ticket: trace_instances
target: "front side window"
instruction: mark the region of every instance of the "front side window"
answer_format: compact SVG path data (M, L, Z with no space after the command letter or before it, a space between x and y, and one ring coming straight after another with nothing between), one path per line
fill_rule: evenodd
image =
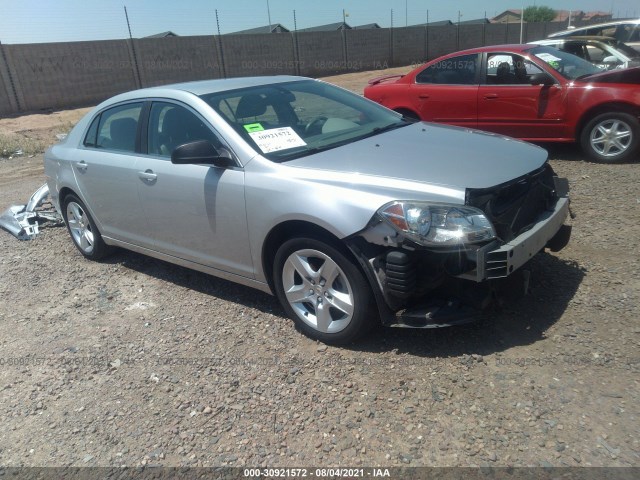
M544 72L540 68L529 60L519 55L506 53L491 53L487 55L486 84L491 85L530 85L531 76Z
M388 130L409 125L401 116L371 101L337 87L319 81L302 80L291 82L285 82L201 95L202 99L206 102L250 145L258 152L272 161L281 162L340 146L382 133Z
M471 54L454 57L440 61L427 67L416 76L416 82L423 84L441 84L464 85L471 85L476 84L477 55Z
M148 154L165 157L169 157L176 147L183 144L200 140L206 140L212 143L216 148L221 145L219 140L213 132L201 118L183 106L166 102L154 102L151 107L148 134Z
M136 150L137 129L142 109L142 103L134 103L117 106L104 111L101 115L97 129L97 138L95 144L96 148L134 153Z

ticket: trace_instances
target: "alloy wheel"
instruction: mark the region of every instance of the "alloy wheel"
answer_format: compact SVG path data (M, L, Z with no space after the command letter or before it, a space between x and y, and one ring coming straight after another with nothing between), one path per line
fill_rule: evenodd
M282 283L287 301L298 317L305 323L316 330L323 333L336 333L345 329L352 320L354 311L354 297L353 290L345 274L335 261L321 251L311 249L295 250L286 260L283 267Z
M71 201L67 206L66 212L69 229L72 237L77 246L86 254L91 254L94 248L94 236L89 219L82 206L75 202Z

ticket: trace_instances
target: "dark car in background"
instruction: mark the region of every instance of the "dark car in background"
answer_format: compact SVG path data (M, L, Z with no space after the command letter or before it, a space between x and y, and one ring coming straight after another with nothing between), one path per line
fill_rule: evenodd
M386 76L372 79L364 91L365 96L408 117L484 130L534 142L579 142L585 151L593 160L605 163L613 163L636 159L640 137L640 67L606 72L578 57L547 46L528 45L499 45L460 51L433 60L404 75Z

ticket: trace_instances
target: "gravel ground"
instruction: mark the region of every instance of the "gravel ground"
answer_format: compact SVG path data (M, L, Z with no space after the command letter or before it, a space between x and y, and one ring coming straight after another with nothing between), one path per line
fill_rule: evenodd
M133 253L119 251L99 264L82 259L63 227L49 226L32 242L20 242L0 230L0 416L0 466L226 466L639 466L640 263L640 172L638 164L607 166L584 162L575 147L549 147L555 171L569 178L572 190L573 236L568 248L557 254L541 253L531 263L530 293L480 325L428 331L381 329L357 345L346 348L326 347L299 334L272 296ZM25 200L43 181L42 157L0 160L0 209Z

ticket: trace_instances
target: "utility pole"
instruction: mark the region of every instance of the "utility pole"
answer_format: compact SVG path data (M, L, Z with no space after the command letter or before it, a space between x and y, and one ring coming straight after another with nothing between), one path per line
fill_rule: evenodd
M521 12L520 29L520 42L518 43L522 44L523 42L523 32L524 14L524 6L523 4Z
M133 39L127 9L124 5L124 10L127 24L132 53L134 64L134 70L138 86L140 89L142 86L142 80L140 75L140 71L138 63L137 56Z
M405 0L405 26L408 26L408 0Z
M129 37L132 41L132 35L129 18L128 15L127 8L128 7L124 6L124 10L127 24L129 36Z
M224 57L224 53L223 49L222 40L220 32L220 26L218 10L216 8L215 12L218 37L217 35L219 48L221 65L222 75L223 78L226 78L226 70Z
M269 25L269 29L271 33L271 25L272 27L270 12L269 0L266 0L267 6L268 19Z

